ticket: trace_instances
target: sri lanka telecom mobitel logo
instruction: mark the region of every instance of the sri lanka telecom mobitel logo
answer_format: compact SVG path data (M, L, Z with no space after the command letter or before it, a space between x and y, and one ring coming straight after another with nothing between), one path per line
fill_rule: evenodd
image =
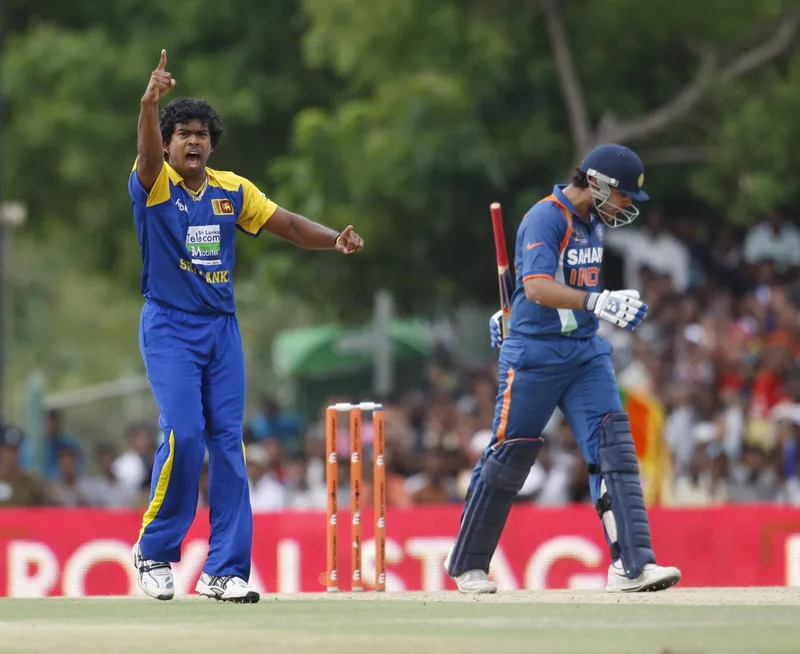
M186 246L191 256L191 262L196 265L218 265L222 264L220 252L221 234L219 225L208 225L204 226L189 226L186 240Z

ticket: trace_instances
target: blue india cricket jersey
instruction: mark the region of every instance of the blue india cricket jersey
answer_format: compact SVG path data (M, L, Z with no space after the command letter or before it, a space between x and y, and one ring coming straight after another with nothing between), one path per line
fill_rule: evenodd
M141 286L143 296L164 305L197 314L235 314L233 279L236 228L255 237L278 207L263 195L252 182L233 173L206 169L207 179L200 191L195 192L186 187L180 174L165 161L161 171L149 195L142 185L134 168L129 179L129 191L132 201L135 225L142 253L143 264Z
M525 296L524 281L531 278L546 277L582 290L596 292L600 290L600 272L603 253L603 241L604 223L594 215L588 223L581 218L575 208L563 194L564 185L556 185L551 194L533 206L524 217L517 232L515 252L516 287L512 297L510 333L531 336L562 335L574 338L592 337L597 332L598 318L591 312L549 308L530 301Z

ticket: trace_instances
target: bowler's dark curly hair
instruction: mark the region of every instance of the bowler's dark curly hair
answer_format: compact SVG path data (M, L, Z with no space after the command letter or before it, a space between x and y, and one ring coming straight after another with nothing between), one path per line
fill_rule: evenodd
M174 99L162 110L159 122L161 135L164 142L169 143L177 123L186 123L194 119L198 119L209 128L211 145L215 149L224 131L224 126L221 118L213 108L202 99L179 97Z

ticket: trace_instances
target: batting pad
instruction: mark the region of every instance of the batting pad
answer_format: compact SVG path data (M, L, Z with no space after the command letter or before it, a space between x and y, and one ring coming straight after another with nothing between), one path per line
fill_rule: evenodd
M595 507L604 524L609 539L612 559L620 558L626 576L633 579L641 574L646 563L655 563L655 556L652 547L649 523L641 487L637 457L630 429L629 419L627 413L612 413L605 419L600 428L599 449L599 465L601 477L601 493Z
M531 439L512 439L501 443L485 460L477 483L473 489L463 515L459 534L450 558L448 573L454 578L470 570L482 570L488 573L490 563L514 500L526 479L544 442L539 438Z

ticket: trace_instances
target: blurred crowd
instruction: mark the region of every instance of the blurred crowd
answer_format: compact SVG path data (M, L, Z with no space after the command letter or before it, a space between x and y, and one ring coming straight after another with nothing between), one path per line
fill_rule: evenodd
M671 459L659 502L674 506L700 506L731 502L779 502L800 505L800 340L800 229L779 211L746 229L682 218L665 219L658 209L645 213L633 227L606 231L606 256L620 263L623 287L639 289L651 309L647 321L633 333L603 325L600 332L614 344L614 363L621 388L657 400L664 409L663 435ZM444 354L431 361L417 389L385 400L388 505L399 507L463 501L473 467L491 438L497 383L496 362L465 370ZM5 427L0 438L0 504L125 507L142 507L147 505L151 470L161 434L153 424L131 425L123 441L101 444L92 452L85 452L79 439L64 432L61 413L53 410L48 417L45 475L31 473L31 455L23 433L15 427ZM309 423L267 398L244 427L253 511L318 510L326 506L324 415ZM568 425L557 410L545 429L546 444L519 495L519 501L554 505L589 501L588 474ZM342 419L339 426L340 506L349 504L349 423ZM370 504L372 426L367 416L363 423L365 505ZM208 505L206 462L198 505ZM330 397L326 403L360 400L355 397Z
M606 247L623 259L625 285L640 289L652 309L645 324L633 334L608 329L603 332L615 346L616 366L621 387L658 398L666 410L664 436L671 455L671 474L663 502L680 505L769 501L800 503L798 487L800 428L800 368L797 363L800 352L800 230L783 211L774 211L747 229L737 230L726 224L707 223L700 228L691 219L666 220L656 211L646 214L641 230L607 230Z

